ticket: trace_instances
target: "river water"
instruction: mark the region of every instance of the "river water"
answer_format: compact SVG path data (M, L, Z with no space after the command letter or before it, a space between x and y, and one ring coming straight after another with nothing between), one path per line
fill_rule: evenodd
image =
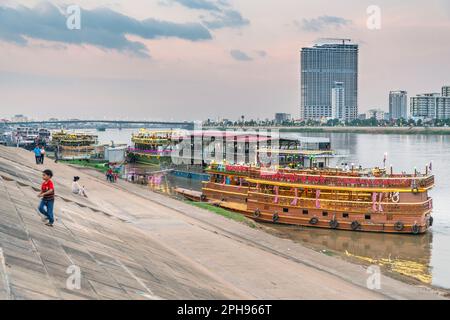
M333 148L346 155L345 162L366 167L381 166L385 152L388 156L387 163L393 165L395 171L413 171L415 167L419 170L424 171L425 165L432 161L437 186L430 192L434 200L434 225L431 231L424 235L419 236L364 233L334 230L326 230L288 226L270 225L281 235L327 254L338 255L367 264L377 264L390 271L410 277L435 286L450 289L450 135L445 136L437 135L414 135L334 133L290 133L281 134L290 137L302 136L321 137L330 137ZM201 183L168 175L157 188L161 191L170 193L174 186L196 189L201 188ZM131 143L131 134L138 130L124 129L96 133L101 143L106 143L113 140L117 143ZM137 169L146 171L145 166Z

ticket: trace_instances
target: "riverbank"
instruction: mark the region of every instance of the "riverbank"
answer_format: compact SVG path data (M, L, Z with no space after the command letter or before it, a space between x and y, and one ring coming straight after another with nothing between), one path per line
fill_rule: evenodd
M92 294L83 298L109 298L100 294L102 281L108 283L106 288L126 299L138 297L170 299L176 297L198 299L209 298L292 299L441 299L446 293L426 287L406 284L381 274L381 288L376 290L367 289L367 280L370 275L361 265L355 264L314 251L290 240L278 238L260 230L193 206L141 188L123 181L113 184L107 183L101 173L90 170L81 170L59 163L49 162L45 165L54 171L58 195L57 204L57 215L59 219L54 228L50 230L41 223L34 208L37 200L30 191L39 185L41 167L34 164L31 153L23 150L0 147L0 175L10 198L2 199L6 205L1 208L15 206L23 224L18 224L26 230L19 232L9 232L17 218L6 218L4 211L0 216L0 236L4 239L16 235L22 237L18 241L43 244L25 251L1 241L6 262L12 269L0 270L3 279L8 279L10 294L27 292L25 277L38 283L33 288L33 293L39 293L40 284L51 287L57 298L65 298L54 283L60 283L67 266L65 261L56 261L51 265L52 269L44 268L37 273L32 273L33 263L28 263L31 254L42 257L41 263L45 265L54 255L45 248L45 243L53 243L64 252L63 257L68 254L82 264L82 269L101 268L97 274L93 272L85 282ZM119 274L112 267L123 264L132 269L136 284L127 292ZM70 192L71 179L75 175L79 176L89 195L87 200L73 196ZM109 263L105 265L95 263L101 258ZM146 290L146 295L134 294ZM107 275L108 279L102 279L100 274ZM59 277L48 271L55 270ZM16 193L16 189L24 194Z
M243 130L241 129L250 130L278 130L282 132L328 133L353 133L376 134L403 134L410 135L414 134L435 135L450 135L450 127L324 127L304 127L280 126L258 127L235 126L237 127L205 127L202 129L227 130Z

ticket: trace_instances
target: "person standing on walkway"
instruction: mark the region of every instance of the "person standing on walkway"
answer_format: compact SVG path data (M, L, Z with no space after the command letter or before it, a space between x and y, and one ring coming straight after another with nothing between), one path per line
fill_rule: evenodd
M41 149L37 144L36 146L33 150L34 154L35 154L36 164L40 164L41 156Z
M53 213L55 197L55 192L54 185L52 181L53 173L51 170L44 170L42 174L43 182L41 186L41 191L38 195L39 198L41 198L41 202L39 206L39 212L45 216L46 226L52 227L54 222L54 215Z
M57 163L58 163L60 154L59 145L57 145L55 149L55 158L54 162Z
M44 161L46 153L44 146L41 146L40 150L41 154L41 156L40 163L43 164L44 164Z

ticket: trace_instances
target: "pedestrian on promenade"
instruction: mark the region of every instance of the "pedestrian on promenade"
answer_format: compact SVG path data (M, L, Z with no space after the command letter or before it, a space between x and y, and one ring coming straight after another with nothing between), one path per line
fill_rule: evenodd
M73 180L72 187L72 192L75 194L80 195L87 198L88 197L85 190L85 187L80 185L79 182L80 178L81 177L75 176Z
M41 146L40 150L41 154L41 156L40 163L43 164L44 164L44 161L46 153L44 146Z
M41 202L39 206L39 212L43 215L46 222L46 226L52 227L54 222L54 215L53 213L55 197L55 192L54 185L52 181L53 173L51 170L44 170L42 174L43 182L41 186L41 191L38 195L39 198L41 198Z
M34 154L35 154L36 164L40 164L41 156L41 149L37 144L36 146L33 150Z
M110 168L109 168L106 173L107 180L112 183L113 181L114 183L114 177L113 170Z
M55 149L55 158L54 162L57 163L58 163L59 158L60 154L59 145L57 145Z

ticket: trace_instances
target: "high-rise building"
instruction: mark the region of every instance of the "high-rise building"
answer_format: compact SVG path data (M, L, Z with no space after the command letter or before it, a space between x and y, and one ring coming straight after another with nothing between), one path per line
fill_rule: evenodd
M441 93L443 97L450 97L450 86L443 86L442 89Z
M275 113L275 122L279 124L282 124L283 122L291 120L291 114L285 113Z
M331 114L332 119L335 119L344 120L345 108L345 91L343 82L335 82L332 91L331 106L332 104L332 116Z
M385 120L385 111L382 111L384 110L378 108L374 108L367 111L366 115L366 119L368 119L375 118L375 119L380 121L381 120Z
M407 107L407 92L405 91L391 91L389 95L389 111L390 119L392 119L396 120L401 118L406 119L408 118Z
M411 116L414 118L431 119L450 119L450 96L444 95L446 93L444 87L442 90L443 95L436 93L421 94L411 98L410 103Z
M342 43L316 45L312 47L306 47L301 49L301 103L300 118L305 119L311 119L332 118L332 103L333 89L336 83L342 83L343 89L345 93L343 119L350 120L357 118L358 112L358 45L345 42L349 40L342 40Z

